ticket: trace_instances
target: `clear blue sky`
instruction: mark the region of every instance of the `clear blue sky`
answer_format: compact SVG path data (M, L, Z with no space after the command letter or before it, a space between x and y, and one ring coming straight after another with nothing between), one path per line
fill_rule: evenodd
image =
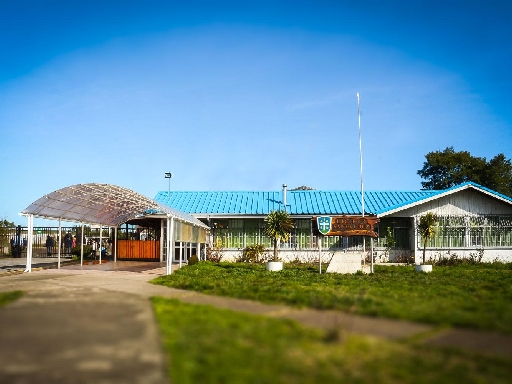
M360 190L359 141L356 92L360 93L365 190L420 190L419 171L427 153L450 146L489 159L500 153L512 158L512 2L491 0L431 1L179 1L16 0L0 2L0 124L1 134L0 217L26 225L18 213L44 194L73 184L94 182L121 185L153 198L158 191L169 188L163 172L172 171L171 189L181 190L279 190L284 182L291 188L304 185L319 189Z

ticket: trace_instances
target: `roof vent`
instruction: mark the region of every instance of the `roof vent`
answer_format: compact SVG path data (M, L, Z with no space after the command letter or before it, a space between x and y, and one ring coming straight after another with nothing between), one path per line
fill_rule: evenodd
M283 189L283 194L282 201L285 208L286 210L287 200L287 185L285 184L282 185Z

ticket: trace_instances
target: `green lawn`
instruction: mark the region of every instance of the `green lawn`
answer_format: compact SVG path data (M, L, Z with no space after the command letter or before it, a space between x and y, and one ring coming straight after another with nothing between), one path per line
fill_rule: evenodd
M163 298L153 298L153 304L160 327L165 349L169 357L168 364L170 382L183 384L238 383L249 384L316 383L509 383L512 376L512 362L507 359L485 357L467 353L430 348L407 342L391 342L363 336L347 335L337 338L328 332L305 328L290 320L274 319L205 306L188 304Z
M1 307L11 302L16 300L21 297L24 293L21 291L9 291L7 292L0 292L0 307Z
M202 262L195 265L184 267L171 275L157 278L152 283L178 288L199 291L209 294L251 299L269 303L285 303L290 305L355 312L366 315L406 319L440 325L461 326L512 333L512 264L486 264L445 267L436 266L431 274L416 273L413 266L375 266L375 273L368 275L319 274L316 267L286 265L282 272L266 272L263 265L235 263L218 263Z

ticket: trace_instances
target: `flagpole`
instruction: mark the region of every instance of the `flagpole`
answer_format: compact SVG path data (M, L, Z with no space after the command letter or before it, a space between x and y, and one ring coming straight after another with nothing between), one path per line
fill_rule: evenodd
M360 115L360 96L358 92L356 95L357 96L358 104L358 118L359 138L360 160L360 172L361 194L361 202L362 216L364 217L365 212L364 209L364 194L363 173L363 165L362 144L361 124Z
M360 172L361 194L361 207L362 217L364 218L365 214L364 195L363 171L363 166L362 143L361 123L360 114L360 97L359 93L356 93L357 98L358 102L358 120L359 138L360 160ZM373 273L373 255L370 255L371 265L370 273ZM365 253L365 236L363 236L363 256ZM363 263L365 263L366 257L364 255Z

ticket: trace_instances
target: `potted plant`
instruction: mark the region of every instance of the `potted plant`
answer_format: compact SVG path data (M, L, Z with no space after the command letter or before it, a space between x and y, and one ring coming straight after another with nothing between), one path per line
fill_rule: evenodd
M267 270L275 271L282 270L283 264L278 257L278 244L280 240L286 241L290 238L290 234L294 227L294 221L285 210L280 210L274 211L272 210L264 220L264 231L266 235L272 239L273 247L273 256L272 261L267 262L266 266Z
M415 270L418 272L432 272L432 265L425 262L426 250L428 240L434 237L436 230L436 226L438 222L438 216L431 212L429 212L421 217L418 226L418 230L423 242L422 264L416 265Z

